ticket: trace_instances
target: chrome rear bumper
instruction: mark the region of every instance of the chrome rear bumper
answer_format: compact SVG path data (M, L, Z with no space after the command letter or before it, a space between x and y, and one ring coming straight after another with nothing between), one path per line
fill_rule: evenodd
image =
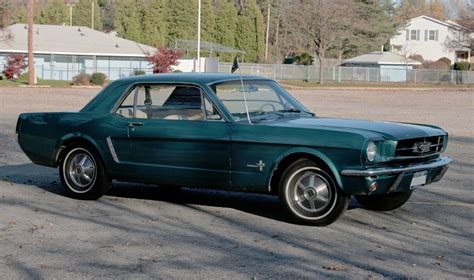
M443 175L452 159L448 157L444 156L429 162L418 164L414 164L401 167L389 167L369 169L360 170L354 169L350 169L342 170L340 174L347 176L363 176L361 177L377 176L403 173L434 169L437 168L444 167Z

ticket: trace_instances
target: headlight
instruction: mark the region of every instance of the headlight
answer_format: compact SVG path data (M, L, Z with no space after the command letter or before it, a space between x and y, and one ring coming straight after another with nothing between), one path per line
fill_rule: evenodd
M373 162L375 160L377 152L377 147L375 143L374 142L370 142L367 147L366 151L367 159L369 162Z

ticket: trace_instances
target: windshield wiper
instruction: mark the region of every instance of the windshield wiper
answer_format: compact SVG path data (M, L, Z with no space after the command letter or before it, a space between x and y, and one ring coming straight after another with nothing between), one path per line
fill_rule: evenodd
M306 111L293 108L288 109L278 110L278 112L289 113L304 113L309 114L313 116L315 115L314 113Z

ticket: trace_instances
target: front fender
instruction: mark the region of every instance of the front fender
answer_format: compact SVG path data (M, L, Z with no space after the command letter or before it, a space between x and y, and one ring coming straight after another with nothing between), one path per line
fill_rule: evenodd
M272 164L271 168L271 172L267 182L269 189L271 189L271 184L272 178L274 174L282 160L292 155L299 154L307 154L316 157L326 164L332 173L336 181L338 186L344 191L344 186L343 186L339 171L331 160L323 153L313 148L297 147L299 148L293 148L286 151L279 156L276 161Z

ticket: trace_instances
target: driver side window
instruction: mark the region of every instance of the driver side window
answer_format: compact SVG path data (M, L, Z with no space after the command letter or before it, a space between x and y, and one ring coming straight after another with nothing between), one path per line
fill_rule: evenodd
M203 93L199 87L187 85L139 85L133 89L118 108L116 113L127 118L152 119L181 120L197 121L200 120L223 120L217 111L214 106Z

